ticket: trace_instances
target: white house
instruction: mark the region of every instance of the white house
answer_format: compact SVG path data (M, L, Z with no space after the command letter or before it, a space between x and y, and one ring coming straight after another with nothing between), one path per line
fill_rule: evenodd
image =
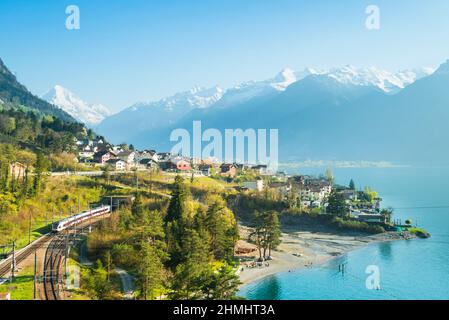
M122 160L126 163L128 168L134 167L135 165L135 160L136 152L132 151L122 151L124 152L120 152L117 156L117 158Z
M252 181L244 182L243 187L248 189L251 190L259 191L259 192L263 191L265 186L264 185L264 181L262 180L255 180L257 181Z
M107 164L111 165L114 169L116 171L122 171L126 170L127 166L127 163L124 161L120 159L111 159L107 161Z

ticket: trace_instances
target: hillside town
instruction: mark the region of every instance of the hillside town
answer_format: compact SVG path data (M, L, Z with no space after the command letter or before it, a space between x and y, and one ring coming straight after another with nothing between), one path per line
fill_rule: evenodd
M328 212L329 198L332 192L338 194L344 201L348 209L348 217L371 224L385 225L388 221L388 216L381 212L381 205L382 199L378 197L377 193L367 188L363 190L356 190L355 185L343 186L334 184L331 175L317 177L309 175L298 175L290 176L283 172L271 172L267 165L259 164L221 163L216 159L197 159L165 152L158 152L154 150L137 150L131 145L124 144L118 145L112 145L100 138L95 140L77 140L78 152L77 161L89 167L119 172L140 171L148 170L169 173L183 174L189 176L201 176L224 180L240 191L256 192L260 193L269 190L274 191L280 198L293 200L298 208L324 214Z

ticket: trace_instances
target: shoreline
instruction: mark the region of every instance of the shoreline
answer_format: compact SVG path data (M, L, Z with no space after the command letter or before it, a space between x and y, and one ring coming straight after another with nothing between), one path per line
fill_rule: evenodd
M390 241L405 240L402 236L396 232L386 232L381 234L371 235L324 232L298 231L284 231L282 234L282 241L277 250L272 252L273 260L267 261L270 266L256 267L246 267L243 261L240 266L243 270L240 269L238 274L241 282L240 289L245 286L263 279L274 274L311 268L322 265L346 253L365 247L370 244ZM249 233L249 228L240 225L241 239L246 239L245 235ZM253 246L244 240L240 240L241 244L245 246ZM250 258L251 254L245 257Z

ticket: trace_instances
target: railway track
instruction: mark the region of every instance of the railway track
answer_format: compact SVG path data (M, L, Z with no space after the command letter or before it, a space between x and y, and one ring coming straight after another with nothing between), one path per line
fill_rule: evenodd
M63 264L65 260L65 248L66 250L65 235L57 234L52 240L49 244L46 251L44 260L43 279L43 290L44 296L46 300L60 300L59 288L61 277Z
M50 300L59 300L64 298L60 294L60 289L63 284L64 276L65 258L67 246L71 246L79 240L79 235L85 234L102 219L109 217L109 215L102 216L70 227L63 232L47 234L43 236L23 249L16 251L15 255L16 265L17 266L26 259L40 249L45 249L45 254L43 254L43 268L39 273L39 295L41 299ZM0 263L0 277L5 277L11 273L12 256L10 256Z
M18 251L15 255L16 265L18 265L37 250L43 247L52 236L48 234L49 235L45 235L28 246ZM3 261L0 265L0 277L3 277L11 273L11 265L13 257L9 256L8 258Z

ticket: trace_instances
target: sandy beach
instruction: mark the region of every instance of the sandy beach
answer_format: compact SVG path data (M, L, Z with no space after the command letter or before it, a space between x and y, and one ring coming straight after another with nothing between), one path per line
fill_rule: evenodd
M241 267L244 269L239 272L240 279L243 285L247 284L273 274L287 271L313 267L324 263L347 252L367 245L374 242L390 241L402 239L397 233L387 233L372 235L337 234L329 232L320 232L287 230L284 228L282 235L282 243L272 254L273 260L268 261L269 266L255 267L247 267L251 262L242 262ZM249 248L254 246L246 241L250 229L241 225L240 230L241 239L238 246ZM250 259L257 256L258 252L256 251L250 254L242 255L243 258Z

